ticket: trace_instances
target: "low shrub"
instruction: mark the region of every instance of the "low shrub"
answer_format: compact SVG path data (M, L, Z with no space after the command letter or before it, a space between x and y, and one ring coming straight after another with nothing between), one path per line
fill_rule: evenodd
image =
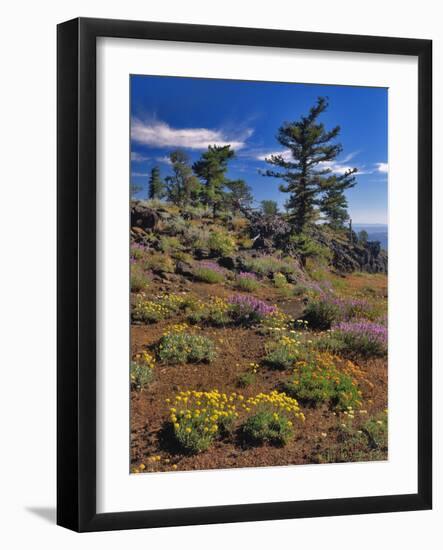
M205 336L193 334L185 331L188 325L184 324L172 328L171 330L163 334L159 342L157 350L158 359L162 362L170 364L189 363L210 363L216 356L216 350L213 341Z
M276 311L276 306L271 306L260 300L252 296L242 295L234 295L229 298L229 303L231 306L231 316L235 323L246 325L250 325L258 323L267 316L270 315Z
M135 356L131 362L130 375L132 389L141 390L147 386L152 382L154 376L155 358L150 353L143 351Z
M171 253L182 250L182 245L178 237L174 236L167 236L165 235L160 238L159 243L160 248L162 252L166 253Z
M130 249L130 256L132 260L139 260L143 258L146 254L147 253L146 249L142 244L138 243L132 243Z
M146 270L151 270L155 272L166 272L171 273L175 271L175 264L171 257L162 253L151 253L145 256L144 257L140 265Z
M200 281L205 282L211 284L220 283L224 281L225 277L225 271L219 265L214 262L202 262L194 268L193 273L196 279Z
M145 290L148 286L150 281L150 277L136 264L132 264L131 267L130 277L131 287L131 292L137 293Z
M268 394L262 393L250 398L244 402L243 407L246 412L252 411L252 415L247 418L242 427L242 432L244 437L249 443L260 445L266 443L273 445L285 446L294 435L294 421L299 420L304 421L304 415L300 410L299 406L296 400L289 397L284 393L274 391Z
M336 322L340 320L341 316L341 312L339 306L334 302L323 299L309 301L304 312L304 318L308 323L309 327L313 329L324 330L328 330Z
M338 358L328 353L314 353L305 360L296 362L293 377L284 384L285 391L298 399L316 405L320 403L325 403L338 410L345 410L361 405L361 391L358 386L355 374L360 374L359 368L349 361L344 363Z
M272 335L278 338L286 331L290 330L294 323L294 319L290 316L281 311L277 306L274 311L262 319L259 326L259 332L262 334L267 334Z
M236 249L236 244L235 240L232 236L225 232L220 230L212 230L207 241L207 245L212 253L218 256L226 256L232 254Z
M260 366L257 363L253 362L249 364L248 369L237 377L237 386L243 388L247 387L253 384L256 380L256 375Z
M187 311L187 320L193 324L203 324L201 323L217 326L224 326L231 323L230 306L226 300L218 297L213 297L210 301L206 302L199 300L195 301L188 306Z
M175 316L180 311L185 309L193 301L191 296L183 294L175 294L170 294L160 295L151 300L146 300L146 298L142 296L138 296L135 301L132 308L132 320L137 322L146 323L152 323Z
M242 291L251 292L255 291L259 288L260 284L255 274L247 272L240 272L237 276L235 281L235 285L237 289Z
M230 431L235 420L238 416L236 405L239 396L235 394L228 395L217 390L208 392L192 391L179 392L175 397L170 408L170 420L172 424L174 436L179 444L185 451L193 454L207 450L216 438ZM166 401L171 404L170 400Z
M383 325L366 320L353 320L355 321L341 322L334 326L332 332L328 335L319 340L319 346L323 349L329 350L335 353L347 354L351 356L372 357L381 357L387 355L387 327Z
M265 364L275 369L284 370L292 368L296 360L300 358L300 342L296 334L293 333L281 336L278 340L267 344L267 354L264 359Z
M288 259L288 260L279 258L275 256L269 255L267 256L262 256L255 258L251 258L244 261L245 268L250 271L262 276L270 276L278 272L285 274L292 274L297 270L293 260Z

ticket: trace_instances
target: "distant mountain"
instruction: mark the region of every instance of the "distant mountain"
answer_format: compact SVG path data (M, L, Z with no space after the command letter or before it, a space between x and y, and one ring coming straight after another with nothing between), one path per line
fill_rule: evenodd
M381 247L388 251L388 228L387 224L353 224L353 228L356 233L364 229L368 234L368 240L373 241L378 241L381 243Z

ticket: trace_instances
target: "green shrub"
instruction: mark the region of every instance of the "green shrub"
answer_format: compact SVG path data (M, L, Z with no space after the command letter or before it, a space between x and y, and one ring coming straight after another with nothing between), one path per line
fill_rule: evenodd
M273 368L281 370L285 370L293 367L295 362L300 356L300 342L296 337L284 336L275 342L268 343L267 348L267 354L264 359L265 364Z
M180 311L186 309L193 301L192 297L188 295L178 294L170 294L160 295L150 301L141 296L137 296L132 307L132 320L144 323L152 323L169 318L175 315Z
M167 253L172 253L176 251L181 251L182 247L180 240L174 236L167 236L165 235L160 238L159 245L162 252Z
M187 452L194 454L207 450L218 436L229 432L238 415L234 402L239 397L235 394L228 395L222 394L216 389L210 392L196 391L184 391L177 394L170 408L170 419L174 432L174 437L182 448Z
M259 288L260 284L254 275L249 273L240 273L236 278L235 283L235 287L239 290L247 292L254 292Z
M269 443L273 445L283 446L287 444L294 435L293 426L292 422L285 416L267 410L263 410L256 413L249 417L243 426L243 435L248 442L255 444L260 444Z
M338 367L337 363L338 359L328 353L315 353L303 361L298 361L292 378L284 384L284 391L300 400L316 405L320 403L326 403L338 410L345 410L361 405L361 394L354 374L359 372L357 367L348 361Z
M211 252L219 256L226 256L232 254L236 249L236 244L234 238L226 232L219 230L213 230L210 234L208 239L207 244Z
M288 259L288 260L278 258L274 256L269 255L255 258L251 258L244 261L244 265L247 270L262 276L270 276L273 274L278 272L286 274L292 274L297 270L293 260Z
M194 275L197 280L211 284L222 283L225 278L224 274L221 270L217 270L211 267L199 266L194 269L193 272Z
M158 359L162 362L171 364L186 363L194 363L211 362L216 356L216 352L214 344L212 340L203 336L180 331L180 332L173 331L164 334L160 340L157 351Z
M152 382L154 376L155 358L149 353L145 351L136 355L134 359L131 363L130 374L131 385L133 389L141 390L147 386Z
M131 267L131 292L137 293L143 291L148 287L150 280L149 276L138 266L134 263Z
M144 269L151 270L155 272L167 272L171 273L175 271L175 264L169 256L162 253L152 253L144 257L141 264Z
M200 300L195 301L187 307L187 318L190 323L195 324L203 324L205 323L216 326L224 326L232 322L231 315L230 306L227 301L222 298L214 297L208 302L204 302Z
M317 300L313 300L309 301L304 313L304 318L308 323L309 327L313 329L323 330L327 330L331 328L332 324L340 320L341 311L338 305L330 301L321 299Z

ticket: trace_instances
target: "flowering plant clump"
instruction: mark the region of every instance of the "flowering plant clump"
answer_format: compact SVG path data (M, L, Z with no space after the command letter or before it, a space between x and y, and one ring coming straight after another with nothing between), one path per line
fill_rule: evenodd
M169 318L176 314L181 310L185 309L191 300L187 295L181 294L162 294L151 300L147 300L142 296L138 296L133 305L132 312L132 320L144 323L152 323Z
M327 403L337 410L348 410L361 405L361 397L362 393L358 386L356 377L362 373L351 361L344 362L338 358L328 353L314 353L309 357L296 363L293 376L285 385L285 390L291 395L313 404Z
M341 322L333 326L330 339L333 348L337 348L337 351L359 355L364 357L377 356L384 356L387 352L387 326L366 320L354 320L356 321Z
M290 316L281 311L278 307L275 307L275 310L261 320L259 327L259 332L263 334L268 334L273 335L279 338L283 332L290 330L290 327L294 324L294 319Z
M218 297L212 297L208 302L204 302L198 299L188 306L187 311L187 318L190 323L205 323L216 326L223 326L231 323L230 309L230 304L222 298Z
M139 243L132 243L130 249L130 254L131 260L138 260L143 258L146 252L146 247Z
M130 374L131 386L135 389L140 390L147 386L152 381L154 373L155 361L154 356L144 350L143 352L136 354L131 364Z
M175 438L185 451L192 453L197 453L208 449L216 438L229 431L238 415L236 405L241 396L235 393L228 395L215 389L209 392L203 391L182 391L176 395L169 410ZM171 405L171 399L166 401Z
M233 320L240 324L251 325L260 322L265 317L275 312L277 307L271 306L260 300L252 296L242 295L234 295L229 298L229 302L231 306L231 313Z
M251 258L245 261L245 268L250 271L262 276L271 276L275 273L279 272L285 274L292 274L297 270L292 260L282 259L271 255L267 255L255 258Z
M172 326L169 331L165 332L159 342L157 351L158 359L162 362L171 364L186 363L194 363L211 362L216 356L216 350L213 341L207 337L186 332L187 324L181 324Z
M247 399L243 404L243 409L248 413L252 411L252 415L248 417L242 428L243 434L246 440L254 444L271 443L269 444L285 446L294 435L294 420L304 421L305 417L299 406L297 401L283 393L273 391L269 393L261 393L254 397Z
M296 332L292 331L282 336L276 341L268 343L267 348L267 354L265 357L264 362L271 367L284 370L293 367L296 360L299 359L301 352L300 341Z
M225 278L225 270L216 263L207 261L205 262L201 262L193 271L195 277L199 280L210 284L219 283L223 282Z
M236 278L235 284L238 289L248 292L252 292L258 289L260 285L258 279L254 273L244 272L240 272Z

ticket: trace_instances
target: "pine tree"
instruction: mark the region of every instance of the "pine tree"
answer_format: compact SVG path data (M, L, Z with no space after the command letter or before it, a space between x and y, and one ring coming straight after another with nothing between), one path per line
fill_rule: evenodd
M240 179L241 180L230 180L225 183L226 188L231 192L226 193L225 200L227 206L236 210L242 208L246 208L250 207L253 201L253 197L251 187L247 185L245 181Z
M156 166L152 168L149 181L148 190L148 199L162 199L165 195L165 185L160 176L160 169Z
M332 161L343 151L341 145L332 143L339 133L341 127L337 126L328 132L323 125L316 120L327 109L328 105L326 98L319 97L316 104L310 110L308 116L302 116L299 121L289 122L282 125L278 131L277 138L280 144L289 149L290 155L289 159L281 154L272 156L266 159L268 163L281 169L281 171L267 170L265 175L282 179L286 183L280 186L281 191L289 194L289 198L286 202L289 220L295 232L301 233L305 230L307 225L314 222L318 216L316 208L320 201L320 197L323 191L328 192L332 195L331 201L337 205L338 199L331 191L336 186L335 194L339 192L339 186L345 185L345 179L339 180L324 163Z
M209 146L207 151L203 153L200 160L196 161L193 165L194 172L200 179L203 183L202 198L205 204L212 207L214 216L223 201L224 195L223 188L226 183L225 173L226 175L228 161L234 157L234 151L230 149L230 145L224 146Z
M261 204L261 209L264 215L271 216L275 216L278 212L278 205L276 201L272 200L262 200L260 204Z
M343 228L344 224L349 218L347 210L348 203L344 193L345 190L351 188L356 184L356 180L353 174L358 170L356 169L349 169L344 174L332 176L326 180L323 184L324 193L320 200L320 210L324 215L326 220L334 229Z
M201 190L201 186L198 180L193 173L187 156L182 150L177 150L170 153L170 157L173 175L166 177L167 189L167 196L169 201L180 206L184 206L190 204L194 204L198 201Z

